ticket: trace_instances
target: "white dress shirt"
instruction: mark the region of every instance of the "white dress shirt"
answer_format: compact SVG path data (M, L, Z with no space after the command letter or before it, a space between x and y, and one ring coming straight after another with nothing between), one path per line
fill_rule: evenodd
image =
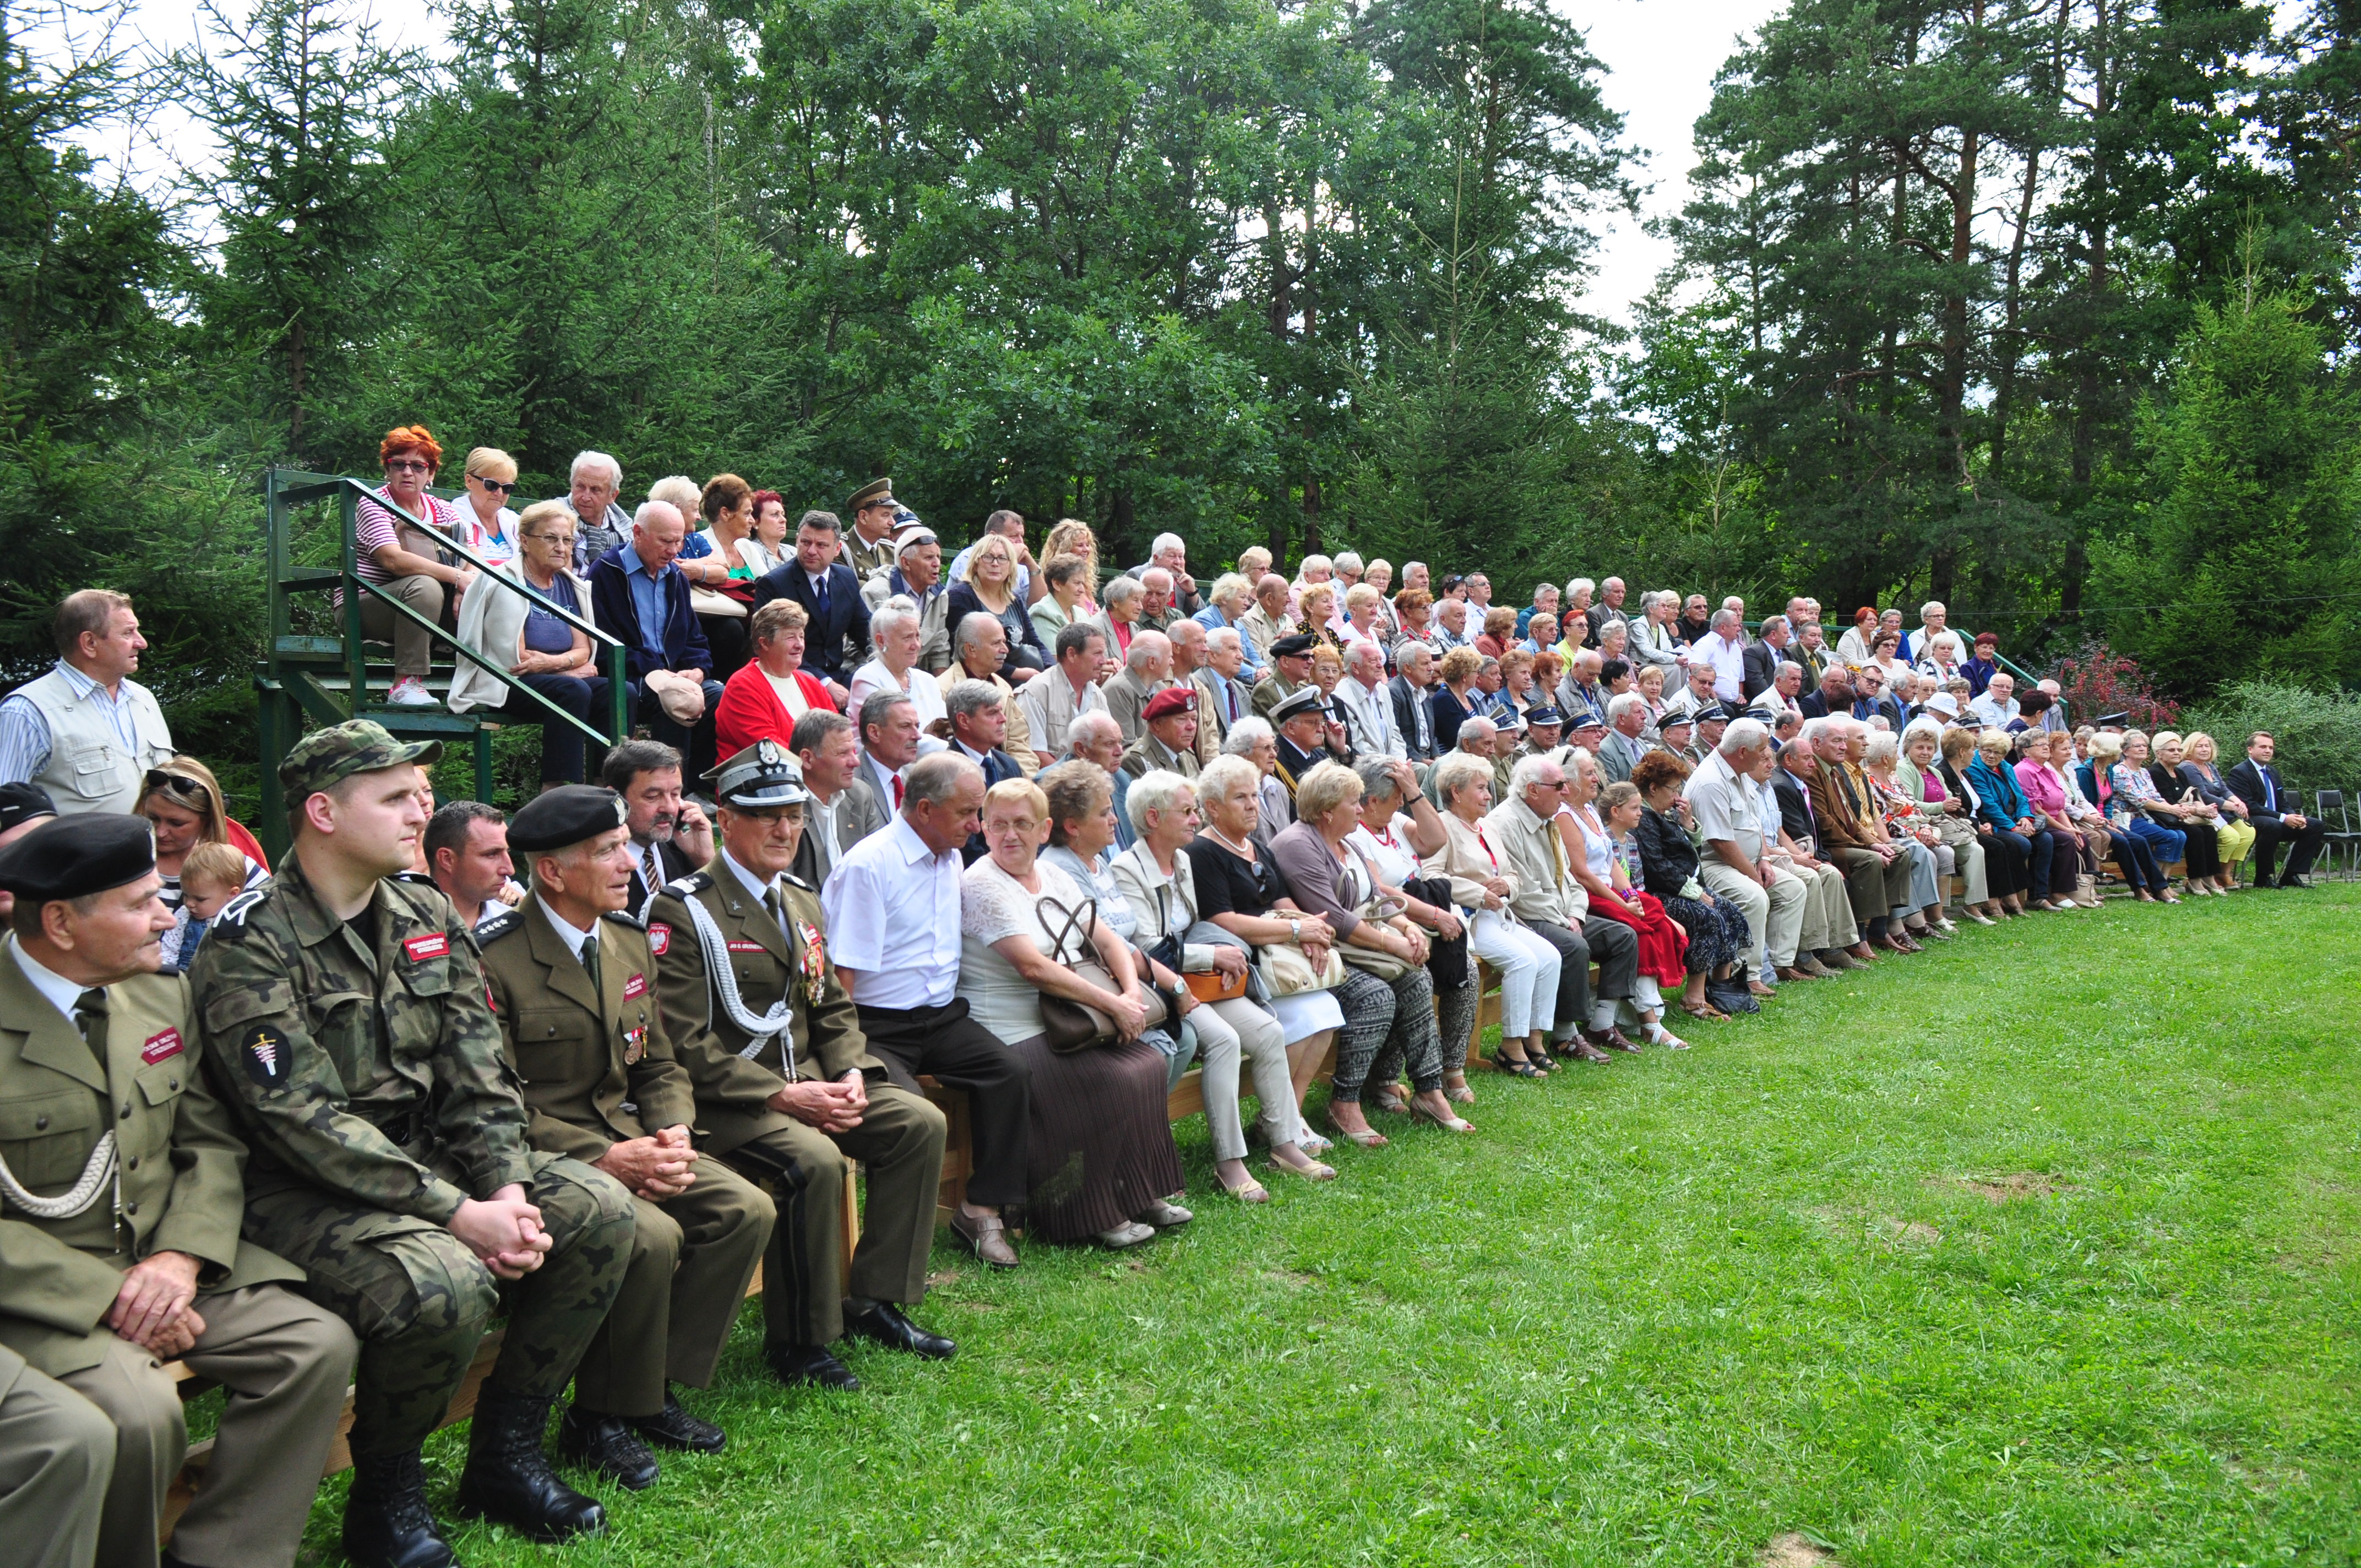
M854 999L862 1006L905 1010L949 1005L957 991L961 941L961 857L955 849L937 856L898 815L887 828L866 838L841 857L822 893L830 957L840 969L855 974Z
M1692 662L1701 660L1711 664L1716 673L1715 692L1724 702L1734 704L1741 702L1744 670L1744 641L1730 640L1716 630L1698 640L1691 646Z

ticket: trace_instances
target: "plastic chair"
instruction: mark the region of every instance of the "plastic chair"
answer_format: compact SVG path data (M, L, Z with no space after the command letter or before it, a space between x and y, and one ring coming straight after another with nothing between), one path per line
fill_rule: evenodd
M2324 828L2324 844L2335 861L2340 878L2348 878L2361 868L2361 832L2354 829L2345 793L2339 790L2317 790L2315 794L2316 817ZM2334 828L2326 828L2333 819L2338 825Z

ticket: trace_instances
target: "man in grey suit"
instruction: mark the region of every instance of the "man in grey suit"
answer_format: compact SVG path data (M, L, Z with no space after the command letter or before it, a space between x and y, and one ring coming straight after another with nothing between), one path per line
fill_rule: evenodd
M1171 683L1171 644L1164 633L1144 630L1135 634L1122 670L1101 686L1106 707L1123 732L1126 745L1136 740L1146 731L1142 713L1148 699Z
M1608 782L1628 782L1634 766L1648 749L1640 738L1649 725L1648 699L1634 691L1613 697L1609 704L1609 731L1598 746L1598 762Z
M871 784L861 776L861 754L851 719L816 707L798 719L790 740L800 762L807 799L805 806L807 826L792 865L793 872L811 888L821 888L842 853L887 824L888 816Z
M1195 673L1194 681L1205 694L1215 729L1214 748L1216 753L1233 724L1252 715L1249 688L1241 673L1246 669L1243 634L1235 627L1224 626L1207 632L1205 663Z

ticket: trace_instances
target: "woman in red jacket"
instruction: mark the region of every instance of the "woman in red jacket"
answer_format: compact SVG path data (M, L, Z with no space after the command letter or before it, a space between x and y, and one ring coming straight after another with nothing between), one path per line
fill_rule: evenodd
M754 656L728 680L716 713L717 754L726 758L765 736L790 751L794 725L807 710L837 711L828 691L817 677L800 670L809 618L802 606L784 597L771 601L753 613L750 627Z

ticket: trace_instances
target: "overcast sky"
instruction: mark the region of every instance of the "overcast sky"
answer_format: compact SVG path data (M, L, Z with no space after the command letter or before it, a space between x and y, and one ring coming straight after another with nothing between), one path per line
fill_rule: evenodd
M1677 211L1686 192L1686 176L1694 162L1690 127L1710 102L1712 79L1741 34L1750 33L1777 11L1784 0L1553 0L1588 36L1592 51L1609 68L1604 89L1609 105L1627 117L1627 140L1649 153L1638 178L1652 188L1643 203L1643 216ZM1631 304L1648 292L1670 251L1629 220L1618 220L1603 238L1583 302L1590 311L1626 322ZM148 47L160 53L192 43L197 35L195 0L135 0L133 27ZM386 41L440 49L444 28L425 0L367 0ZM155 124L130 160L142 174L169 164L173 155L185 156L191 129L184 121Z

